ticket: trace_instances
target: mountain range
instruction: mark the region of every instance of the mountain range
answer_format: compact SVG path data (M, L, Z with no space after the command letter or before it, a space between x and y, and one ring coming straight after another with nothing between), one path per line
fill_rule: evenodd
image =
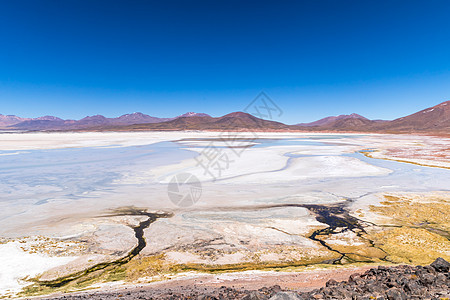
M331 116L309 123L301 123L294 125L287 125L279 122L261 119L244 112L235 112L219 117L213 117L207 114L190 112L173 118L160 118L151 116L138 112L130 114L126 114L116 118L107 118L101 115L89 116L79 120L65 120L51 116L47 116L36 118L22 118L11 115L0 115L0 129L34 131L76 130L117 131L164 130L231 130L236 131L249 130L272 131L316 131L339 132L422 133L439 133L450 134L450 100L407 116L390 121L382 120L370 120L358 114Z
M335 117L329 117L310 123L295 125L309 131L344 131L367 132L403 133L445 133L450 134L450 100L420 111L413 114L390 121L380 120L370 120L362 116L355 114L347 115L343 115Z
M190 112L173 118L160 118L147 115L139 112L137 112L130 114L126 114L116 118L107 118L101 115L88 116L79 120L64 120L58 117L48 116L36 118L23 118L12 115L0 115L0 128L3 129L30 130L36 131L45 130L71 130L88 129L103 126L122 126L134 124L151 123L157 123L164 122L180 118L199 116L210 116L206 114Z

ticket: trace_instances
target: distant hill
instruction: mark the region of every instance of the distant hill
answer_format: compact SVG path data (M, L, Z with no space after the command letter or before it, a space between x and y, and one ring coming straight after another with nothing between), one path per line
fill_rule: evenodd
M378 120L370 120L358 114L343 115L327 117L311 123L302 123L295 125L288 125L278 122L261 119L243 112L235 112L219 117L212 117L208 114L189 112L173 118L162 118L154 117L138 112L130 114L126 114L116 118L107 118L101 115L89 116L79 120L64 120L51 116L46 116L38 118L22 118L10 115L0 115L0 129L37 130L95 130L99 131L108 130L124 131L155 130L229 130L240 131L247 130L270 131L303 131L312 132L316 131L341 132L368 132L391 133L439 133L450 134L450 100L437 105L407 116L390 121Z
M252 130L288 130L289 126L279 122L264 120L243 112L234 112L221 117L214 118L208 115L201 116L179 117L173 120L161 123L147 124L141 124L119 127L110 127L96 128L99 129L122 130L243 130L247 129Z
M445 132L450 133L450 101L447 101L432 107L423 110L405 117L399 118L392 121L379 128L382 130L409 132Z
M357 114L345 115L324 118L314 122L293 125L301 130L316 131L344 131L367 132L394 133L446 133L450 134L450 100L407 116L390 121L376 120L370 120Z
M186 113L181 115L174 118L168 119L170 120L182 117L209 117L209 115L205 113L198 113L192 112L188 112Z
M352 113L354 114L346 115L332 116L324 118L314 122L308 123L301 123L294 126L300 129L305 129L309 131L325 131L323 130L332 131L370 131L370 129L376 126L380 126L389 121L377 120L370 120L358 114Z
M9 129L14 126L14 129L22 129L20 128L16 128L16 126L20 127L25 126L23 127L30 126L35 126L35 124L41 124L38 126L45 126L45 124L57 124L61 125L64 120L61 119L53 116L46 116L35 118L24 118L13 115L4 115L0 114L0 129ZM28 125L18 125L20 124L30 124Z
M331 116L323 118L319 120L313 122L307 123L300 123L295 125L302 126L308 126L306 127L313 126L325 126L330 125L337 121L345 119L367 119L359 114L353 113L349 115L347 115Z
M31 130L71 130L86 129L105 126L122 126L147 123L159 123L169 121L182 117L205 116L209 116L206 114L190 112L174 118L162 118L154 117L138 112L130 114L126 114L116 118L107 118L101 115L88 116L79 120L63 120L56 117L48 116L31 119L25 119L17 117L14 118L5 119L4 123L6 128L10 129ZM0 116L0 122L2 120ZM10 119L12 121L7 122Z
M8 126L12 126L19 123L23 122L31 119L26 118L22 118L14 115L4 115L0 114L0 128L7 128Z

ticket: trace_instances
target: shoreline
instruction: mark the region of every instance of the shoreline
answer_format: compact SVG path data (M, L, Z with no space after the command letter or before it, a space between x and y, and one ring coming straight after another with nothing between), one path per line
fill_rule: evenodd
M339 281L347 280L352 275L356 273L363 273L371 268L379 266L381 264L370 264L365 266L332 266L325 268L318 267L313 265L305 268L305 270L279 271L257 271L259 270L230 272L215 274L200 273L188 274L180 274L176 278L146 283L133 284L131 283L106 283L88 290L69 293L56 293L40 296L23 297L18 299L48 299L66 296L75 296L108 293L118 293L122 294L131 291L139 291L143 290L156 293L174 292L178 289L182 290L189 286L194 290L203 291L207 290L212 291L222 287L233 288L239 290L255 290L276 284L285 290L294 290L303 292L307 292L325 286L326 282L332 279Z
M450 263L442 258L438 258L429 265L421 266L402 265L336 270L331 272L317 271L289 274L280 273L273 276L265 274L252 274L250 280L244 276L227 278L221 278L217 276L213 278L201 277L186 279L181 279L176 282L166 283L156 283L152 285L144 285L127 288L103 288L103 290L84 292L69 295L61 294L55 294L48 297L34 298L28 299L75 299L129 299L150 299L184 300L191 299L211 300L228 299L253 300L305 299L309 300L326 299L448 299L450 295L450 282L449 278Z

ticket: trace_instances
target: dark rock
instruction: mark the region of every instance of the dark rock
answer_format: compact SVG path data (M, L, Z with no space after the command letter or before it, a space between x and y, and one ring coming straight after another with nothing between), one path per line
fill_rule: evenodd
M449 272L450 268L450 263L448 262L444 259L440 257L436 259L431 265L436 271L441 272Z
M428 266L424 266L424 270L425 270L429 273L435 274L436 272L436 270L430 265L426 265Z
M300 297L297 293L291 292L279 292L270 298L269 300L301 300L304 299Z
M249 293L251 294L246 295L242 300L264 300L268 299L268 297L261 293L257 291L253 291Z
M198 297L198 300L217 300L219 299L213 296L207 295L202 295Z
M353 293L345 288L337 287L333 287L330 292L330 297L331 295L333 299L351 299L353 295Z
M436 276L435 280L435 284L439 286L445 284L447 280L447 276L445 274L439 273Z
M270 289L275 292L279 292L282 291L281 287L278 285L273 285L275 286L271 286Z
M360 274L356 273L355 273L351 275L350 274L349 281L351 282L355 282L355 280L360 279Z
M424 285L429 286L427 285L432 285L435 279L435 276L431 274L427 273L425 274L421 274L420 276L420 280Z
M352 274L349 279L349 283L357 285L359 285L363 284L364 281L363 280L360 276L360 274Z
M409 280L405 285L405 290L414 295L418 295L421 288L421 287L417 281L415 280Z
M330 279L330 280L326 282L326 286L329 287L335 286L339 284L338 283L336 280L332 279Z
M392 288L386 291L386 295L389 300L405 300L407 299L405 293L401 290L397 288Z

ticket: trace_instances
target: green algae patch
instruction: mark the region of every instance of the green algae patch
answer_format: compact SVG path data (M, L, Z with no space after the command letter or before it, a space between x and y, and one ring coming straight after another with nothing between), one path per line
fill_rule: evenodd
M439 257L450 260L450 241L442 236L425 229L419 228L402 227L400 228L386 229L371 236L375 245L379 247L388 254L387 259L393 262L397 263L418 264L422 265L429 264Z
M161 279L181 271L181 269L179 266L169 263L166 259L164 253L159 255L149 256L145 256L136 258L125 265L126 271L126 281L133 282L143 278L153 278L157 277Z
M331 269L345 267L403 263L414 264L428 264L438 257L450 260L450 242L446 236L450 227L449 217L446 212L450 211L450 195L433 194L434 197L413 194L405 196L387 195L380 206L370 206L371 211L389 218L389 226L368 225L361 227L359 220L347 216L344 208L309 206L320 217L327 221L329 226L313 232L317 248L308 249L299 247L278 245L273 248L239 252L239 260L225 260L222 256L236 254L232 252L212 252L174 250L151 256L137 255L116 265L109 265L103 269L94 271L61 286L50 286L40 285L37 278L36 283L24 289L22 296L42 295L59 292L63 293L84 290L95 287L102 283L114 281L121 281L125 283L144 283L171 279L187 272L211 274L238 272L251 270L272 271L288 271L297 272L314 269ZM188 254L188 258L192 256L192 263L172 255L173 253Z
M344 244L340 244L330 243L330 240L326 239L330 236L324 236L320 238L325 241L333 249L341 253L354 262L380 262L384 260L387 254L381 249L372 245L371 241L368 240L369 236L367 239L361 239L362 242L355 244L350 243Z
M47 295L53 293L68 293L78 291L82 291L88 289L92 289L92 285L102 283L118 281L122 281L126 279L126 270L123 266L119 267L115 266L109 266L107 268L90 273L82 277L72 281L62 286L58 287L46 286L39 283L38 278L34 280L35 283L28 286L24 287L22 291L18 296L24 297L33 296Z
M381 202L382 206L371 206L370 210L377 213L391 218L395 225L420 227L442 231L447 233L450 232L450 195L439 194L426 197L418 195L415 196L411 195L404 196L386 195L384 197L386 201Z
M248 262L232 264L197 264L193 263L189 264L176 264L167 260L164 254L150 256L139 256L125 264L120 266L116 266L112 265L104 269L93 272L59 287L55 287L40 285L38 279L35 279L35 284L25 287L19 296L25 297L32 296L47 295L53 293L67 293L92 289L93 285L114 281L120 281L132 283L141 282L152 282L170 279L178 274L185 272L194 272L210 274L236 272L252 270L293 271L292 272L310 269L331 268L333 265L321 264L323 260L330 257L322 257L306 258L300 261L270 262ZM331 253L332 257L337 254Z
M165 255L148 256L136 258L125 265L126 269L126 280L132 282L144 278L153 278L165 279L178 273L194 271L194 272L211 273L235 272L253 270L269 270L302 267L319 264L326 260L339 258L339 254L332 252L327 252L327 256L321 256L305 257L300 260L272 261L261 261L257 260L226 264L202 263L175 263L168 260Z
M450 235L450 194L441 192L437 193L417 194L397 194L384 195L385 201L380 202L381 206L370 206L371 211L388 218L389 226L384 226L380 224L383 228L382 230L369 234L369 238L373 241L374 245L388 253L386 259L396 263L428 264L434 261L437 257L441 257L447 260L450 259L450 243L449 239Z

